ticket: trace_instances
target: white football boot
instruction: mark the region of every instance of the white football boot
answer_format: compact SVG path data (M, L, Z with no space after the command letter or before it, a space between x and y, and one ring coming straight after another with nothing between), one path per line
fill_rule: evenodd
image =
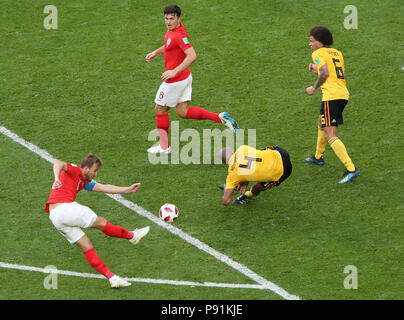
M232 131L237 133L239 129L239 127L236 121L232 118L231 118L227 112L223 112L219 114L219 117L223 124L227 126Z
M113 275L109 280L111 287L114 288L126 287L131 286L131 283L123 279L116 275Z
M132 239L128 240L134 245L135 245L149 232L150 228L148 225L147 227L146 227L139 229L135 229L133 232L134 235Z
M163 149L160 145L160 144L153 146L148 149L147 150L148 153L157 154L167 154L171 153L171 147L166 148L168 149Z

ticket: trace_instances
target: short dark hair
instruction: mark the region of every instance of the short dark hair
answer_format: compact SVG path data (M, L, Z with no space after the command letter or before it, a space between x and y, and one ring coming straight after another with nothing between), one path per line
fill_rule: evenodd
M90 153L82 160L81 164L81 168L88 167L88 168L92 168L93 165L96 164L98 165L98 168L101 168L102 164L102 162L100 158L94 154Z
M176 5L167 5L164 9L164 14L176 14L178 18L179 17L181 16L181 11L180 7L179 7Z
M314 37L317 41L321 42L323 45L327 46L331 46L333 43L333 37L331 32L327 27L321 26L316 26L310 30L310 35Z

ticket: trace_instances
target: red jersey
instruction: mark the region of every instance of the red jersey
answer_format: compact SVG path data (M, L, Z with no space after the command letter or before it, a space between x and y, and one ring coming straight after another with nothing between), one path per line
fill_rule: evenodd
M170 70L174 69L183 62L186 56L184 51L192 46L189 40L185 27L181 23L178 27L171 31L168 30L165 36L164 47L164 54L165 66L166 70ZM176 82L187 79L191 72L189 68L187 68L179 73L174 77L167 80L164 82L171 83Z
M95 184L95 181L89 181L83 178L83 174L81 168L74 164L67 163L67 171L62 171L60 175L60 180L62 184L61 188L57 189L52 189L47 203L44 211L49 212L49 203L69 203L74 202L78 192L85 188L91 192Z

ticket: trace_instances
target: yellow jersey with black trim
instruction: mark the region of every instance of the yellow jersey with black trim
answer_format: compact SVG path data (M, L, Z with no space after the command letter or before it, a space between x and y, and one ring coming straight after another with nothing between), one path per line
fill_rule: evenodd
M349 92L346 86L344 60L342 53L334 48L323 47L318 49L312 53L312 58L317 67L318 74L320 74L320 68L326 63L329 71L329 76L325 82L321 85L322 95L322 101L325 101L342 99L349 100Z
M226 189L234 189L242 182L252 181L259 182L278 181L283 174L284 170L281 155L275 150L268 149L262 150L258 150L252 147L245 145L241 145L236 151L229 160L228 169L228 173L226 181Z

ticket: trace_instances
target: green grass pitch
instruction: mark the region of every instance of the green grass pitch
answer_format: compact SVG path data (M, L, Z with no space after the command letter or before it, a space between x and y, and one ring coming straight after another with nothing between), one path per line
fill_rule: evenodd
M145 55L163 44L165 28L162 10L167 3L162 1L19 1L3 0L0 4L0 124L61 160L77 163L90 151L100 155L104 164L97 181L119 185L142 182L141 191L124 197L156 215L162 203L171 202L178 206L181 216L173 225L299 298L311 300L403 299L404 224L402 122L404 76L403 37L404 8L399 1L258 1L177 1L183 12L182 19L199 59L191 66L194 81L192 103L214 112L228 111L244 130L255 129L257 146L279 145L289 151L294 172L280 187L264 193L243 207L222 207L219 186L226 178L226 167L218 164L150 164L146 150L154 143L148 140L148 133L155 128L154 99L165 66L161 55L147 65ZM53 180L51 164L4 135L0 135L0 262L43 268L52 264L59 269L85 273L95 273L77 247L70 245L54 228L43 209ZM249 285L258 284L240 272L102 194L81 192L76 199L110 221L129 229L151 225L150 234L135 247L123 240L109 238L97 230L86 230L102 260L119 276L199 282L231 283ZM328 145L325 153L326 165L322 168L305 164L303 160L314 152L317 132L316 125L321 98L320 92L308 97L304 89L315 82L315 76L306 68L311 61L308 32L314 25L327 25L333 33L336 47L344 53L347 83L351 96L339 134L361 174L354 182L342 186L337 183L345 169ZM273 300L282 298L270 290L187 286L134 282L130 288L111 290L106 280L58 275L58 290L44 289L44 273L0 268L0 299L226 299ZM170 121L179 121L180 129L193 128L202 135L203 129L225 128L213 122L181 119L171 110ZM44 7L50 3L58 8L58 30L44 29ZM356 5L358 12L358 29L344 29L344 6ZM351 264L358 269L358 289L346 289L344 268ZM180 141L181 149L188 141Z

